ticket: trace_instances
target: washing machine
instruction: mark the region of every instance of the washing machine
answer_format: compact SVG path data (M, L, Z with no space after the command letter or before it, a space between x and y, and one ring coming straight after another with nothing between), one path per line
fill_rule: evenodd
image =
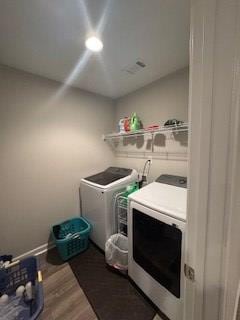
M187 192L187 179L183 177L168 175L161 175L156 181L142 188L129 196L128 221L128 238L129 244L128 267L128 272L130 277L137 285L155 304L170 320L182 320L183 314L184 288L184 254L186 218Z
M113 199L115 194L125 189L130 183L138 181L138 174L136 170L132 169L116 167L109 167L104 171L81 180L80 188L81 202L81 208L82 216L89 220L92 226L92 230L90 236L91 240L100 248L103 250L105 249L105 243L110 236L116 232L116 227L115 214L113 211Z

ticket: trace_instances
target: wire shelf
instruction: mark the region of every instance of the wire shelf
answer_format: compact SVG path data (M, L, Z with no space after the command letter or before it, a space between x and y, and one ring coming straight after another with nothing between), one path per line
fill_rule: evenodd
M163 127L161 127L157 129L148 129L150 130L143 129L136 131L132 132L116 133L112 133L104 135L103 136L103 140L105 141L113 139L117 139L127 137L132 137L142 135L153 135L162 133L162 134L170 132L176 132L174 133L183 132L187 132L188 130L188 123L184 123L180 125L175 125Z

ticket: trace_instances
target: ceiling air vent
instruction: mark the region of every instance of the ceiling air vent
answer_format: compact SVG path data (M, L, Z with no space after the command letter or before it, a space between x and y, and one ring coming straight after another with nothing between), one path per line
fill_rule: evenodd
M146 65L143 61L139 60L138 60L132 65L130 65L124 68L123 71L133 75L140 71L141 70L146 67Z

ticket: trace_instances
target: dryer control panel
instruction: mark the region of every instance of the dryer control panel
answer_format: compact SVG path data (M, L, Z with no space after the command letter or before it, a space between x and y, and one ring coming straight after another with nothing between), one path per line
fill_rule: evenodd
M156 180L156 182L157 182L170 185L177 186L175 187L187 188L187 177L171 175L163 174L164 175L160 175Z

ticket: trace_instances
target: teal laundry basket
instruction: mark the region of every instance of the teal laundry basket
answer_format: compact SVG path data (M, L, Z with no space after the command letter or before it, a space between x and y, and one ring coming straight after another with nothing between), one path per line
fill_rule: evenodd
M88 248L89 240L89 235L91 230L91 226L89 222L85 219L81 217L76 217L65 221L59 224L52 227L52 233L54 241L56 245L61 258L65 261L78 254L82 252Z

